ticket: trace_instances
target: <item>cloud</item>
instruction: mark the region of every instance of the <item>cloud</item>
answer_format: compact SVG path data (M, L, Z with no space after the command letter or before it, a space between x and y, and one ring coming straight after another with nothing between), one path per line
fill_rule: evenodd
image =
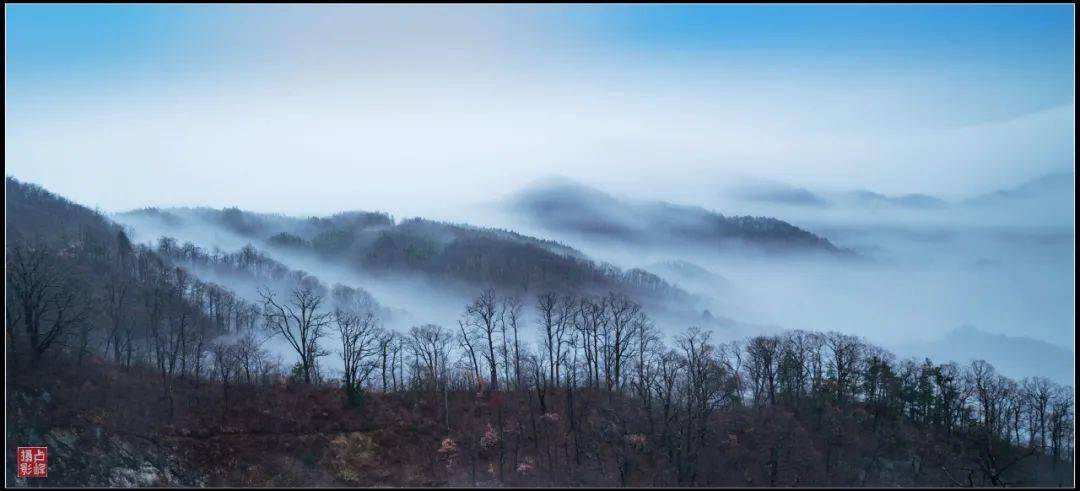
M1005 119L995 115L1034 111L1028 88L1008 76L985 83L988 67L911 65L889 68L850 53L853 46L838 45L834 62L817 65L788 51L764 52L738 48L677 50L669 40L652 50L605 35L620 20L605 10L542 6L393 7L341 5L322 8L234 6L216 8L163 30L169 36L138 39L162 60L88 71L64 70L30 85L23 77L8 93L6 158L10 173L111 211L143 206L207 204L292 213L322 213L358 208L447 217L456 206L509 193L535 179L554 174L644 198L719 206L716 188L723 180L742 175L797 182L816 192L863 187L892 195L914 189L946 197L1011 183L1036 168L1059 167L1074 149L1072 105ZM795 191L760 195L765 200L814 203L806 193Z

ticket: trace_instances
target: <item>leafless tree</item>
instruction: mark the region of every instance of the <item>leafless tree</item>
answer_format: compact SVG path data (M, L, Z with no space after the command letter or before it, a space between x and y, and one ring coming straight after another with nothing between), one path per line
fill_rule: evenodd
M380 335L375 314L369 310L358 312L354 308L340 307L334 310L333 316L341 342L342 349L339 353L343 361L344 383L347 392L352 393L360 389L366 381L376 366L375 359L378 355L378 342Z
M1047 418L1052 397L1053 384L1044 377L1029 377L1022 381L1023 394L1027 404L1029 428L1029 444L1032 448L1036 448L1040 453L1045 453L1047 442Z
M127 319L128 309L128 291L130 282L126 276L118 274L110 275L105 287L105 294L104 311L110 322L107 340L107 348L112 347L114 361L119 364L122 359L122 336L126 322L131 322Z
M861 351L862 343L855 337L834 332L826 333L824 344L829 349L831 356L827 362L827 367L832 371L834 378L836 399L841 402L847 401L854 389L854 380Z
M600 382L600 375L601 359L603 355L603 342L600 333L606 330L607 316L607 307L605 301L585 295L578 298L576 315L574 317L574 326L579 332L580 347L583 353L586 375L585 379L587 384L592 387L598 387Z
M13 295L16 304L8 306L20 310L16 317L22 321L31 352L32 362L37 362L65 332L86 319L89 306L73 276L67 275L56 257L47 247L18 244L10 249L8 264L8 287ZM9 322L15 319L8 316Z
M519 332L520 321L523 308L520 298L513 296L503 297L500 306L500 311L499 315L500 327L503 339L504 362L507 367L507 371L512 370L514 375L507 377L507 383L513 379L515 389L523 388L522 377L522 349Z
M699 450L705 447L709 428L707 423L710 416L724 401L723 397L725 372L715 356L715 347L709 342L710 332L693 327L677 339L684 360L685 378L685 402L686 420L683 438L684 448L684 458L680 481L693 484L697 478Z
M240 362L239 365L245 384L254 384L258 382L261 373L270 361L268 351L260 347L268 338L262 336L258 336L256 332L250 329L244 331L239 337L236 342L237 350L237 356Z
M656 359L662 352L663 345L651 319L642 312L632 322L632 335L634 340L636 359L635 364L636 378L634 382L634 392L641 402L643 410L648 417L651 427L653 423L652 416L652 381L656 375Z
M476 352L475 343L472 337L475 331L466 328L465 320L458 320L459 334L456 336L458 343L467 357L471 371L472 379L472 383L478 384L482 384L480 373L480 366Z
M301 284L293 288L289 302L278 302L275 298L275 294L267 288L260 288L259 292L264 302L263 314L266 327L273 333L286 339L299 356L305 384L311 383L317 358L324 354L318 343L326 334L325 329L330 321L331 313L321 311L322 297L311 284Z
M755 405L760 407L766 403L775 405L776 380L780 356L780 341L778 337L772 336L756 336L749 341L746 347L747 361L747 372L749 376Z
M437 398L441 390L443 401L444 423L449 429L448 384L448 373L449 351L453 338L452 333L438 325L429 324L410 328L409 335L409 343L415 357L421 365L423 371L422 382L429 387L433 394Z
M567 355L567 343L576 313L576 298L572 294L560 295L554 292L546 292L538 295L536 305L540 327L540 333L546 356L542 360L547 362L547 375L546 380L553 384L557 385L561 384L562 375L561 371Z
M377 341L379 360L379 366L381 382L381 388L384 393L390 390L397 390L398 388L396 368L402 342L399 333L386 330L382 330L379 334Z
M230 386L238 381L240 374L242 360L239 351L240 349L238 344L222 340L213 344L210 351L214 369L214 373L222 385L223 397L226 410L229 408L229 402Z
M1050 426L1051 456L1056 467L1058 461L1072 462L1073 458L1075 419L1074 409L1075 399L1072 387L1059 385L1054 387L1050 405L1049 426Z
M489 373L489 382L491 390L498 390L498 359L496 355L496 342L498 306L499 302L494 289L488 288L475 298L466 308L462 327L470 329L473 339L480 339L483 345L480 351L487 364Z
M609 328L605 332L606 344L606 354L604 358L607 363L607 386L609 390L622 390L623 374L629 358L632 354L633 341L632 336L633 326L641 321L641 306L624 294L611 292L606 298L610 321L604 325Z

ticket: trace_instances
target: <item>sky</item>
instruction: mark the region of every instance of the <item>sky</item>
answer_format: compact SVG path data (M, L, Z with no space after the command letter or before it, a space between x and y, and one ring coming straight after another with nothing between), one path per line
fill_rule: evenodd
M723 182L748 177L825 190L869 189L887 193L927 193L957 200L1074 167L1074 7L1070 5L898 6L883 5L693 6L647 5L318 5L7 5L6 33L5 156L8 175L38 184L78 202L110 212L146 206L230 206L300 215L363 209L436 217L455 206L497 198L543 178L560 176L638 197L708 205Z

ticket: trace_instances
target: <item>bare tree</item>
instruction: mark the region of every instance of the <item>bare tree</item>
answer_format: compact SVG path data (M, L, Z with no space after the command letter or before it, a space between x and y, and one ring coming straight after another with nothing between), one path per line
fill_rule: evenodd
M258 382L260 374L269 362L269 352L260 346L269 338L263 337L257 337L255 332L251 330L245 330L236 342L237 350L237 356L240 362L239 366L246 384L254 384Z
M480 373L480 366L477 357L474 342L471 338L471 334L472 330L467 330L464 320L458 320L459 330L459 334L457 337L458 342L468 359L472 374L473 383L482 384Z
M70 275L65 274L56 257L45 247L36 247L19 244L10 249L8 264L8 286L13 294L15 305L8 305L20 310L17 318L21 320L26 334L33 362L37 362L66 331L83 321L88 315L88 304L82 294L82 290ZM9 322L16 319L9 314Z
M506 380L508 384L513 380L515 389L522 389L522 363L521 346L519 334L519 327L523 306L519 297L509 296L502 299L500 303L499 317L501 334L503 339L503 357L507 372L512 371L512 376L507 373Z
M182 349L184 331L190 319L190 312L186 305L170 294L170 288L164 274L150 294L155 311L149 326L152 353L154 362L161 378L163 397L168 401L170 417L174 414L174 403L172 391L173 385L173 378L176 372Z
M760 407L766 403L775 404L776 384L777 373L780 360L780 341L778 337L772 336L758 336L750 339L746 347L747 361L747 371L749 375L755 405Z
M558 343L557 339L560 333L557 332L558 327L558 323L556 319L557 315L558 294L554 292L546 292L538 295L536 307L540 324L540 333L542 337L543 345L546 352L546 359L549 363L547 380L555 379L555 360L557 356L555 352Z
M343 361L344 388L350 396L358 391L366 381L376 365L374 358L378 355L378 341L380 336L375 315L369 310L362 312L346 307L340 307L334 310L333 316L340 338L342 349L339 353Z
M278 302L273 292L266 288L260 288L259 292L264 302L263 313L266 326L273 334L283 336L298 354L305 383L311 383L313 372L316 368L316 359L324 354L319 347L319 340L325 336L325 329L330 321L331 313L321 312L322 297L312 285L303 283L292 289L290 302Z
M378 346L379 364L381 383L381 390L385 392L391 389L396 391L398 387L396 373L395 369L401 346L401 342L400 335L393 331L382 330L379 334L377 341Z
M1044 377L1031 377L1024 379L1022 383L1023 393L1027 403L1029 428L1029 444L1032 448L1036 448L1040 453L1045 453L1047 442L1047 417L1052 396L1052 383Z
M594 388L599 386L602 349L601 331L605 330L604 326L607 322L607 311L606 302L583 295L578 298L576 314L573 325L580 332L579 343L584 355L584 361L586 373L586 383Z
M227 411L229 407L229 401L230 385L238 381L240 373L241 357L239 352L240 348L238 344L226 342L218 342L213 344L210 350L215 375L222 384L224 403Z
M562 295L552 292L538 294L536 307L539 315L540 333L546 353L545 361L547 361L547 380L556 385L560 385L562 376L561 369L567 354L567 338L575 316L576 298L572 295Z
M697 478L699 450L705 448L709 427L707 423L713 411L724 402L725 374L722 366L716 359L715 348L709 341L711 333L692 326L684 335L677 338L684 362L685 376L685 396L686 415L685 432L683 437L684 449L684 460L680 475L680 481L693 484Z
M982 423L989 436L998 436L1000 424L1000 406L1004 393L1005 388L1000 378L992 366L984 360L975 360L970 365L965 377L978 403L979 414L982 418Z
M489 371L489 381L491 390L498 390L498 359L495 352L496 348L495 339L497 328L498 301L494 289L488 288L467 305L464 320L464 327L471 329L484 344L484 349L480 352L487 363Z
M122 333L126 322L131 322L126 317L128 310L128 295L129 281L124 275L116 274L110 276L105 288L104 312L110 321L106 350L111 346L115 363L120 363L122 359Z
M438 325L429 324L421 326L412 327L409 332L409 344L413 351L416 359L422 364L422 382L430 388L435 398L442 391L443 399L444 424L449 428L448 385L448 369L449 351L453 338L452 333Z
M604 360L609 360L608 365L607 385L609 390L622 390L623 374L628 360L632 354L633 340L632 336L633 326L641 322L642 313L640 305L625 295L612 292L606 298L609 314L610 322L604 324L610 328L605 332L608 341L605 345L607 353Z
M653 323L643 312L634 318L631 326L635 346L636 360L635 364L636 372L636 378L634 382L634 391L641 403L644 411L648 418L650 427L653 425L652 413L653 392L651 388L653 379L656 375L656 359L662 351L659 332L658 334Z
M854 380L862 346L858 338L834 332L826 333L824 344L829 349L832 356L827 363L828 368L833 372L835 385L835 394L838 401L843 403L854 390Z
M1055 385L1051 399L1049 421L1051 440L1051 454L1055 467L1059 461L1072 461L1073 456L1074 428L1075 420L1074 409L1075 399L1072 387Z

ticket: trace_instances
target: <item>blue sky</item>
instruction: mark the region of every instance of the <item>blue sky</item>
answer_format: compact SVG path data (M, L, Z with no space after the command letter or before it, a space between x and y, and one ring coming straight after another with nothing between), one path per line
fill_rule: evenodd
M424 171L436 182L457 184L476 194L518 186L551 173L628 190L646 181L657 194L686 190L678 176L690 174L707 183L738 174L835 189L865 187L887 191L965 195L1073 166L1074 12L1072 5L908 6L855 5L673 6L665 5L501 6L7 5L8 172L109 209L137 206L152 198L182 205L211 200L225 189L204 185L209 169L229 179L263 174L259 189L297 180L287 169L313 157L316 176L299 181L319 190L290 203L260 199L258 190L230 194L239 204L286 210L374 207L401 196L380 190ZM148 180L146 194L110 192L119 178ZM178 183L213 194L154 189L150 182L163 173ZM454 196L436 184L419 184L417 194ZM319 180L329 174L347 177L352 187L337 187ZM500 182L487 170L494 166L504 169Z
M587 6L526 6L501 9L549 25L553 31L569 25L590 30L598 44L606 42L624 49L691 53L724 50L777 57L808 55L838 57L854 52L876 53L889 59L928 63L954 62L959 57L970 57L973 62L1019 66L1061 64L1073 56L1073 8L1069 5L952 5L689 5L595 5ZM191 37L221 35L217 30L243 28L246 13L282 11L275 7L212 5L105 5L8 5L8 62L17 75L32 75L70 67L102 64L121 71L155 56L178 56L198 41ZM221 47L202 44L202 55L212 58ZM400 8L402 14L424 16L424 12ZM1064 66L1056 75L1068 74L1069 66Z

